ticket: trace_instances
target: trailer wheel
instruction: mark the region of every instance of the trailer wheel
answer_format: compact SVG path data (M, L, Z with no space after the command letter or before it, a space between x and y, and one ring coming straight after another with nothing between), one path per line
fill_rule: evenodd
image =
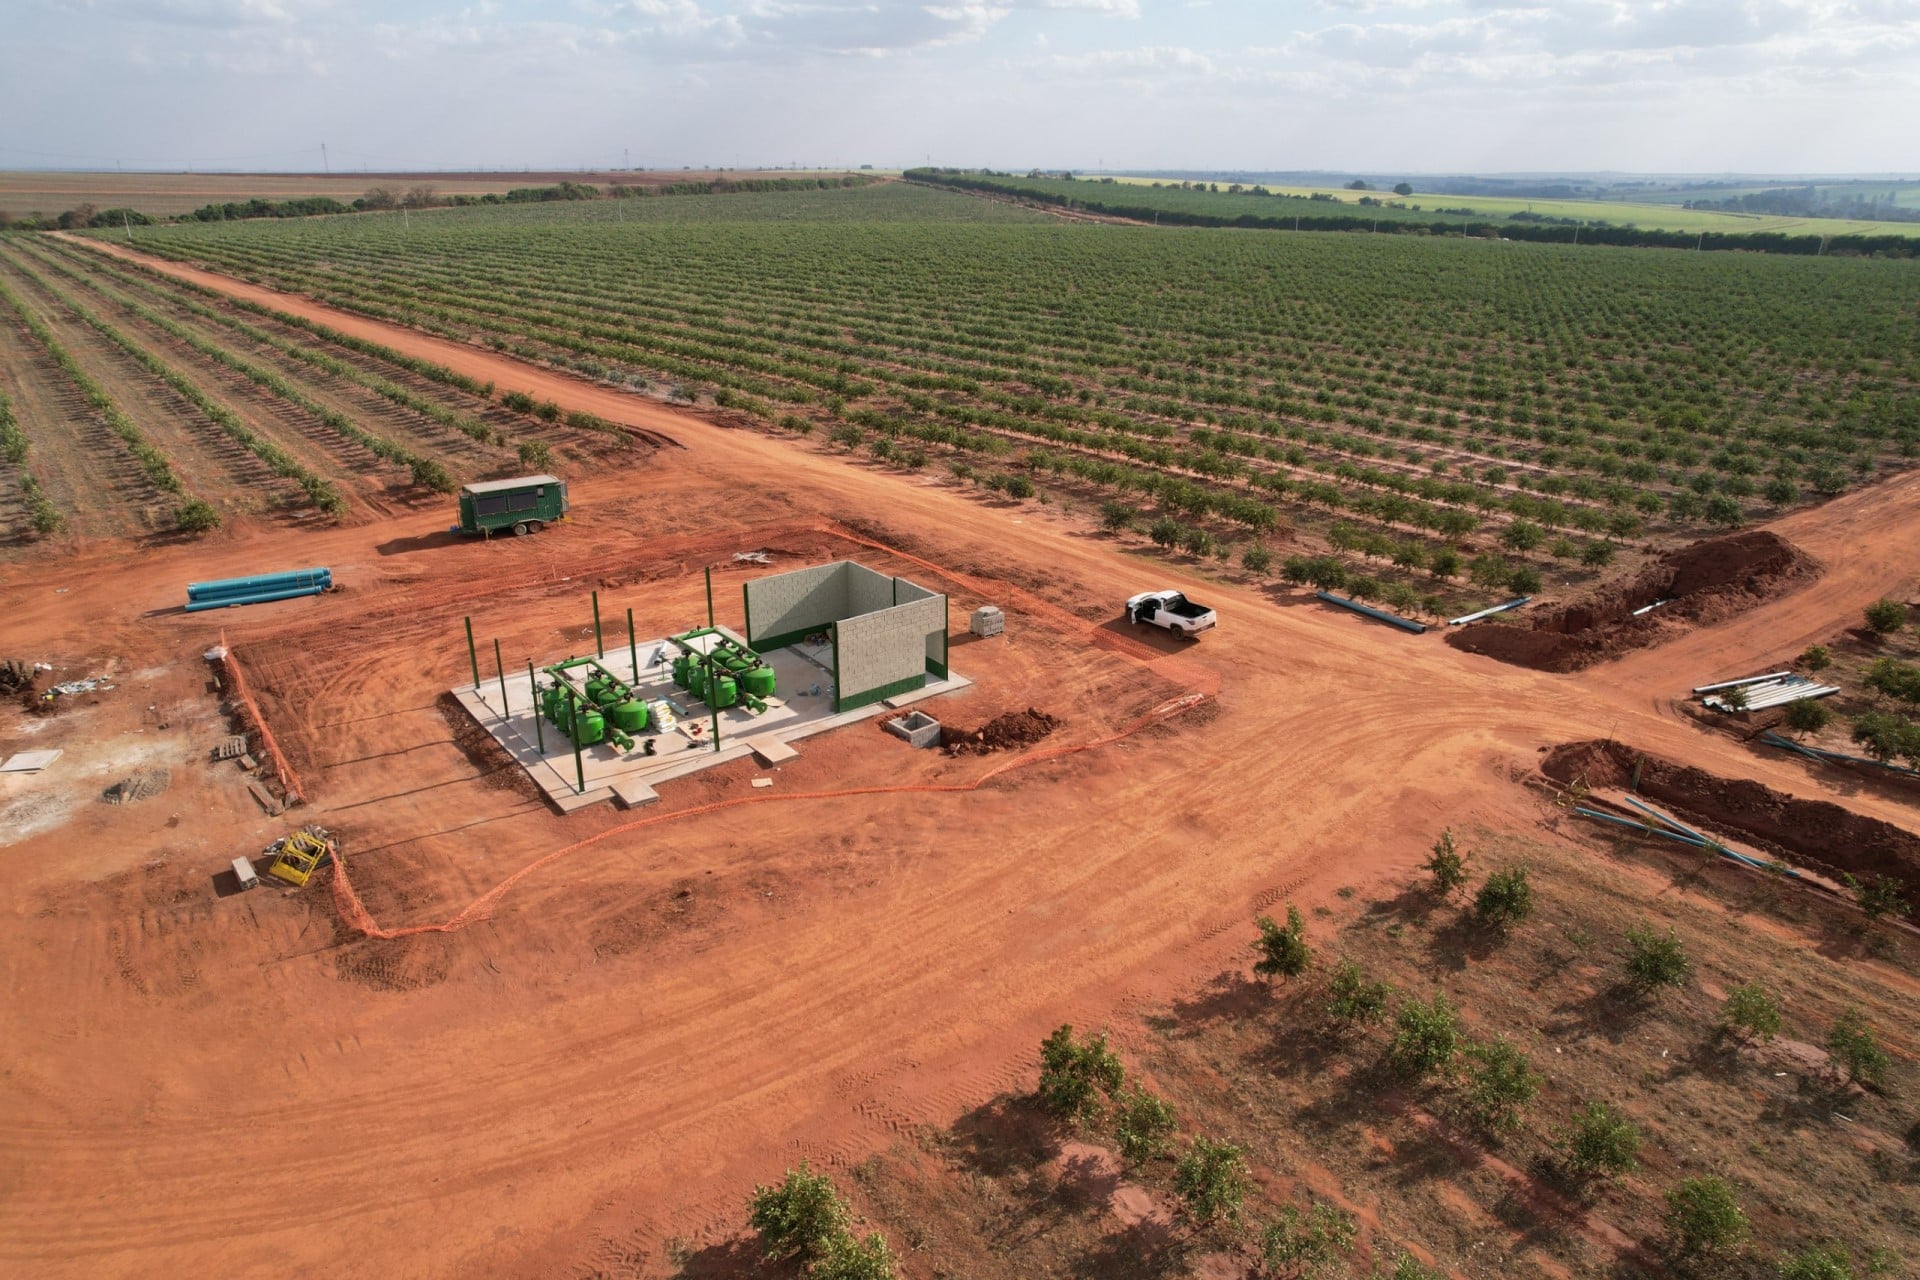
M528 521L528 529L530 533L536 534L542 530L544 526L542 521L536 520Z
M515 536L526 536L529 532L528 525L524 522L516 522L512 527L512 531Z

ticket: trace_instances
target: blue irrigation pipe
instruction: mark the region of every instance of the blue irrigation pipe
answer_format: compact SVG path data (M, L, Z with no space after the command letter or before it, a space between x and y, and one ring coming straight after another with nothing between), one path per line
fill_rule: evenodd
M1653 817L1667 826L1703 843L1709 843L1708 838L1681 823L1664 813L1631 797L1625 797L1626 803Z
M1578 807L1574 810L1578 815L1594 818L1625 827L1647 834L1660 836L1698 848L1706 848L1704 842L1624 817L1582 807Z
M1322 590L1316 592L1317 598L1340 607L1371 617L1415 634L1424 634L1428 629L1426 625L1362 604L1357 601Z
M1920 771L1874 759L1809 747L1783 738L1769 731L1761 736L1762 743L1786 749L1819 761L1854 763L1868 765L1911 776L1920 776Z
M246 577L190 583L188 587L188 598L193 601L227 595L245 595L292 586L310 585L316 581L326 585L331 585L331 571L323 567Z
M228 607L254 604L321 594L327 588L317 585L312 586L288 588L239 595L215 597L210 599L190 600L184 608L188 613Z

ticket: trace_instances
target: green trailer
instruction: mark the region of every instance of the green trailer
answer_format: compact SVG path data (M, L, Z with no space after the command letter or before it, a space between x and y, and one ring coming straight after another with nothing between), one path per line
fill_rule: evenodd
M518 537L537 532L547 524L564 518L568 509L566 483L551 475L536 475L471 484L461 488L459 495L460 522L453 531L486 536L509 530Z

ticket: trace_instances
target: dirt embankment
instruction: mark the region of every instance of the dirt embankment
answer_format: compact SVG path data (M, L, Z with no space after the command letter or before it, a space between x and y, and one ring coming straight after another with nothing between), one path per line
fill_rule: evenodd
M1042 711L1030 707L1023 712L1008 712L997 716L981 727L971 730L944 728L941 744L948 755L982 755L1003 750L1017 750L1034 744L1051 734L1063 721Z
M1541 670L1568 673L1662 641L1685 627L1722 621L1782 594L1821 572L1817 562L1773 532L1758 530L1702 541L1668 553L1632 579L1607 586L1557 611L1533 617L1530 627L1490 621L1449 634L1447 642L1458 649ZM1671 601L1643 615L1634 612L1661 601Z
M1920 836L1829 802L1804 800L1776 791L1756 781L1727 778L1637 751L1619 742L1590 740L1561 745L1548 754L1540 767L1547 776L1562 783L1580 782L1589 787L1629 787L1638 769L1638 792L1688 819L1732 837L1750 841L1791 862L1836 877L1845 872L1863 878L1887 874L1905 881L1907 900L1920 908Z

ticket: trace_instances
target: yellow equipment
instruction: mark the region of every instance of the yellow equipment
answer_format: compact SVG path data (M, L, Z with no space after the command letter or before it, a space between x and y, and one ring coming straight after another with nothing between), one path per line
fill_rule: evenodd
M334 841L324 830L316 826L308 826L282 838L268 849L274 859L267 873L297 887L304 887L315 870L331 858L334 851Z

